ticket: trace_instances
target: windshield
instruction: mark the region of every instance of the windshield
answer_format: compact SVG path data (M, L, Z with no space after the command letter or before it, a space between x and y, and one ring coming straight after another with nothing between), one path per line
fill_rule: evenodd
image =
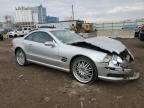
M77 34L68 30L58 30L54 31L51 31L51 32L55 37L56 35L56 39L57 38L62 42L67 44L70 43L76 42L80 40L83 40L84 38Z

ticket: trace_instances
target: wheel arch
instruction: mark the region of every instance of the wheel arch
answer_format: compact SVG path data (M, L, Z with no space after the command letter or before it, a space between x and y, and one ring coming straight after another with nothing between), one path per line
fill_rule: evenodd
M14 54L16 55L17 50L21 49L24 50L20 47L16 47L18 48L15 48Z

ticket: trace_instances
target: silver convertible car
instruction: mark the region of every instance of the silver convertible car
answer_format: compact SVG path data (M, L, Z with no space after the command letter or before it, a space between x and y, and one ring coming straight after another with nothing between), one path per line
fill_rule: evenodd
M139 77L139 73L134 72L130 69L129 68L129 64L134 61L134 57L133 56L127 48L120 42L116 40L106 37L100 37L88 38L86 39L71 31L63 29L43 29L39 30L36 30L30 33L23 37L13 39L12 44L13 45L12 49L14 54L16 58L17 63L21 66L23 66L30 62L62 70L69 72L71 72L75 79L82 83L91 83L95 81L95 80L99 78L100 79L114 81L127 80L131 80L138 79Z

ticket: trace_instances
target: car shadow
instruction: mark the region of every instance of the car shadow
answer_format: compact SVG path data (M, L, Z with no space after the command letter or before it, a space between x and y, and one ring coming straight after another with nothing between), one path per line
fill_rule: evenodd
M28 64L29 66L30 67L35 68L35 69L39 71L37 72L46 72L50 73L54 75L61 75L69 77L69 78L72 77L72 75L68 72L67 72L60 70L49 67L37 64L32 63ZM71 78L71 79L72 79L73 78Z
M37 72L47 72L48 75L49 73L53 75L54 77L55 75L60 77L63 76L68 80L70 81L68 82L74 81L75 80L76 81L72 75L70 72L67 72L60 70L48 67L36 64L31 63L28 65L32 68L36 68L35 69L39 71ZM84 84L87 85L94 85L92 86L96 85L97 87L97 85L104 86L118 86L116 87L121 86L122 86L135 83L136 81L137 80L127 81L116 81L118 82L110 81L106 81L98 79L93 83L91 84ZM81 84L81 83L77 81L77 82Z

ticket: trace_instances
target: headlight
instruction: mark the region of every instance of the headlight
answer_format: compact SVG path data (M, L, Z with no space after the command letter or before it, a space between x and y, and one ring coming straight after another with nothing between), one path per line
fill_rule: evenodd
M112 58L112 56L110 55L106 55L106 56L103 61L104 62L109 62Z
M111 56L112 55L108 55L104 58L103 62L110 62L114 64L115 65L119 63L122 63L123 61L119 56L115 55Z
M113 55L112 60L113 64L122 63L123 61L119 56L115 55Z

